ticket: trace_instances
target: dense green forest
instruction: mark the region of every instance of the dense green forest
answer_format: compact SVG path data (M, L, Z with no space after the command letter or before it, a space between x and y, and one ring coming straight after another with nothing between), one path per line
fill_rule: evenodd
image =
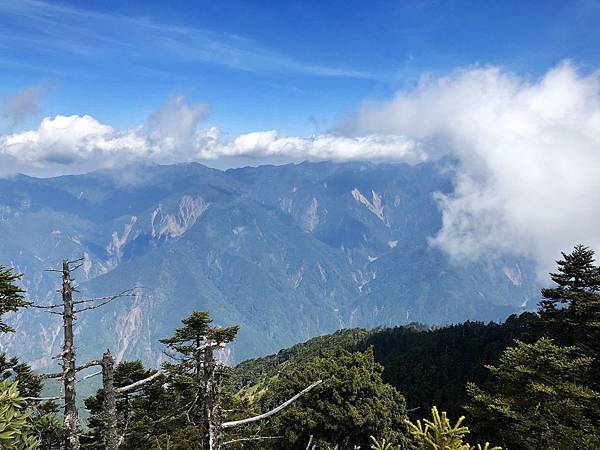
M216 327L207 312L196 312L182 319L181 326L161 340L168 360L159 368L147 368L139 361L124 361L114 366L109 352L96 364L102 367L102 388L84 402L90 417L72 428L62 422L68 418L67 395L41 398L44 375L33 373L28 365L11 356L0 355L0 447L10 449L217 449L429 449L600 449L600 270L590 249L579 245L571 252L563 255L547 289L543 289L538 312L511 316L503 323L468 322L435 329L419 324L374 330L348 329L307 341L266 357L246 361L232 368L219 363L221 349L236 338L238 326ZM3 267L0 272L0 315L30 306L23 291L18 288L19 275ZM0 320L0 333L10 333L12 328Z

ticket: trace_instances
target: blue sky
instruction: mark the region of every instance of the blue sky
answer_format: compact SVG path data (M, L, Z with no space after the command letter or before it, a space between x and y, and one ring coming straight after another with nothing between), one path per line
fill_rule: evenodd
M458 259L479 254L515 252L536 258L545 273L558 253L580 241L600 249L600 0L548 1L241 1L67 1L0 0L0 177L20 173L48 176L119 167L132 162L176 163L194 161L220 168L308 160L399 162L416 164L448 155L457 164L450 175L455 189L451 196L436 195L444 226L431 242Z
M0 5L0 97L8 96L29 85L42 85L45 91L38 111L12 128L34 127L43 116L88 114L119 129L139 125L172 94L184 94L191 101L208 102L212 111L207 125L214 124L232 135L258 130L278 129L281 133L299 135L323 132L335 126L368 99L388 98L395 90L411 88L424 73L436 76L460 67L495 64L525 77L536 77L566 58L573 60L584 70L594 69L600 63L600 5L593 1L287 1L155 1L49 2L1 0Z

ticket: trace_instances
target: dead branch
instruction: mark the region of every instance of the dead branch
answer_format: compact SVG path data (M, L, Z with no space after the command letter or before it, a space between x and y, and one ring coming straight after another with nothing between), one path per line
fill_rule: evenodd
M42 309L46 309L61 308L65 305L61 304L47 305L38 305L34 303L33 302L30 306L34 308Z
M79 258L74 260L69 260L65 262L70 265L71 264L79 263L80 262L84 261L85 258L81 257L83 258ZM72 268L71 270L73 270Z
M75 368L75 372L94 366L101 365L101 361L97 360L92 360L87 363L76 367ZM63 378L63 372L59 372L61 373L55 373L43 374L39 375L41 379Z
M196 352L198 352L202 351L206 349L219 348L224 348L226 344L210 340L208 340L208 341L200 345L196 348Z
M75 266L70 268L71 271L74 271L78 269L83 266L83 263L80 263Z
M158 371L152 375L146 378L133 383L129 385L122 387L114 389L116 393L121 393L130 391L146 383L151 381L161 375L161 372Z
M306 450L311 450L311 446L313 439L313 435L310 435L309 440L307 445Z
M273 409L263 414L248 418L235 421L225 422L221 425L223 429L235 427L258 421L263 420L277 413L288 406L295 401L300 397L308 392L317 386L322 383L322 380L318 380L285 402Z
M65 397L53 396L55 397L23 397L23 400L28 401L49 401L58 400Z
M127 297L134 297L137 295L134 293L129 294L127 293L122 293L112 296L106 297L106 300L102 301L102 302L92 306L90 306L74 311L74 315L82 312L99 308L115 300ZM89 301L94 301L98 299L90 299ZM87 303L88 301L81 301ZM127 292L129 291L124 291Z
M75 301L73 303L74 305L88 303L98 301L103 301L112 299L125 296L135 296L135 295L134 291L139 288L131 288L133 289L128 289L123 291L120 293L113 295L100 297L96 297L88 299L81 300ZM61 306L63 305L58 305Z
M81 379L76 381L78 382L78 383L101 374L102 372L103 371L98 371L91 374L85 376Z
M227 441L220 445L225 446L225 445L241 442L259 440L268 440L277 439L281 439L285 436L266 436L262 437L258 437L242 438Z

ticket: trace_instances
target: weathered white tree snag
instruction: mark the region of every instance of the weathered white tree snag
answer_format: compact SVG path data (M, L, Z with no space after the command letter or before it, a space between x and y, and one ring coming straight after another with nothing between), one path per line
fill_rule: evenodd
M64 387L64 419L63 423L65 435L65 448L68 450L80 450L80 445L78 431L79 420L76 404L76 393L75 389L76 371L76 359L73 340L73 324L74 314L72 294L72 281L70 275L70 261L64 260L62 266L62 287L63 311L62 315L63 319L64 337L62 356L63 371L62 376Z
M76 373L86 368L98 365L104 367L103 361L93 360L80 366L76 366L76 357L74 343L73 323L77 313L98 308L114 300L137 295L137 289L129 289L118 294L106 297L99 297L85 300L73 301L73 291L78 291L72 286L71 271L82 266L83 259L63 261L61 270L50 269L49 271L61 273L62 286L61 290L62 304L44 305L32 304L33 307L43 309L52 314L61 315L63 322L63 331L64 339L62 351L59 356L62 360L62 371L58 373L41 374L39 378L44 379L60 378L63 383L64 396L57 398L64 398L64 412L63 429L65 437L64 442L64 450L79 450L80 446L78 430L79 420L76 404ZM89 304L92 305L81 308L76 305ZM82 378L86 379L98 374L97 373ZM32 401L40 401L36 398L28 398ZM62 312L54 310L62 307Z
M218 364L213 355L213 350L222 346L222 344L213 340L207 339L203 344L198 346L196 353L202 355L201 362L201 367L203 371L203 390L202 394L203 408L203 417L204 423L207 428L207 433L204 444L205 449L212 450L221 448L221 417L219 391L219 387L216 378L217 368Z
M222 442L222 434L224 429L235 427L262 420L272 416L288 406L320 384L322 380L315 382L288 400L272 410L257 416L230 422L222 422L222 416L218 377L220 363L216 360L213 353L215 349L224 347L224 343L206 336L196 342L195 357L195 370L197 375L201 375L201 383L194 402L201 400L203 409L203 428L207 430L202 444L204 450L220 450L224 444ZM227 441L228 444L238 441Z
M110 352L110 350L103 354L102 363L102 372L104 396L103 406L104 422L103 438L104 442L105 450L117 450L118 446L116 396L114 385L114 360Z

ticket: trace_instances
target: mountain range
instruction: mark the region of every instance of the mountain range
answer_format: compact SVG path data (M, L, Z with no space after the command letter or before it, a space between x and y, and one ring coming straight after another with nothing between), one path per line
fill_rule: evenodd
M164 356L158 339L168 336L192 310L209 310L217 325L240 324L238 339L221 357L232 362L269 353L314 336L349 327L373 327L417 322L438 325L468 320L501 320L510 314L535 305L539 292L532 261L493 255L457 265L447 255L427 242L442 227L442 217L434 193L452 194L453 186L449 172L433 162L417 164L307 163L219 170L195 163L172 165L135 165L77 175L42 179L20 175L0 180L0 262L24 274L23 283L29 298L42 305L58 302L59 274L44 270L58 267L63 259L83 258L83 266L73 274L78 283L78 298L112 294L136 286L143 287L135 297L118 299L104 307L80 314L75 327L79 358L97 358L99 349L110 348L119 360L137 358L154 367ZM49 367L60 350L62 327L58 317L31 308L10 318L19 331L2 337L2 350L17 354L37 368Z

